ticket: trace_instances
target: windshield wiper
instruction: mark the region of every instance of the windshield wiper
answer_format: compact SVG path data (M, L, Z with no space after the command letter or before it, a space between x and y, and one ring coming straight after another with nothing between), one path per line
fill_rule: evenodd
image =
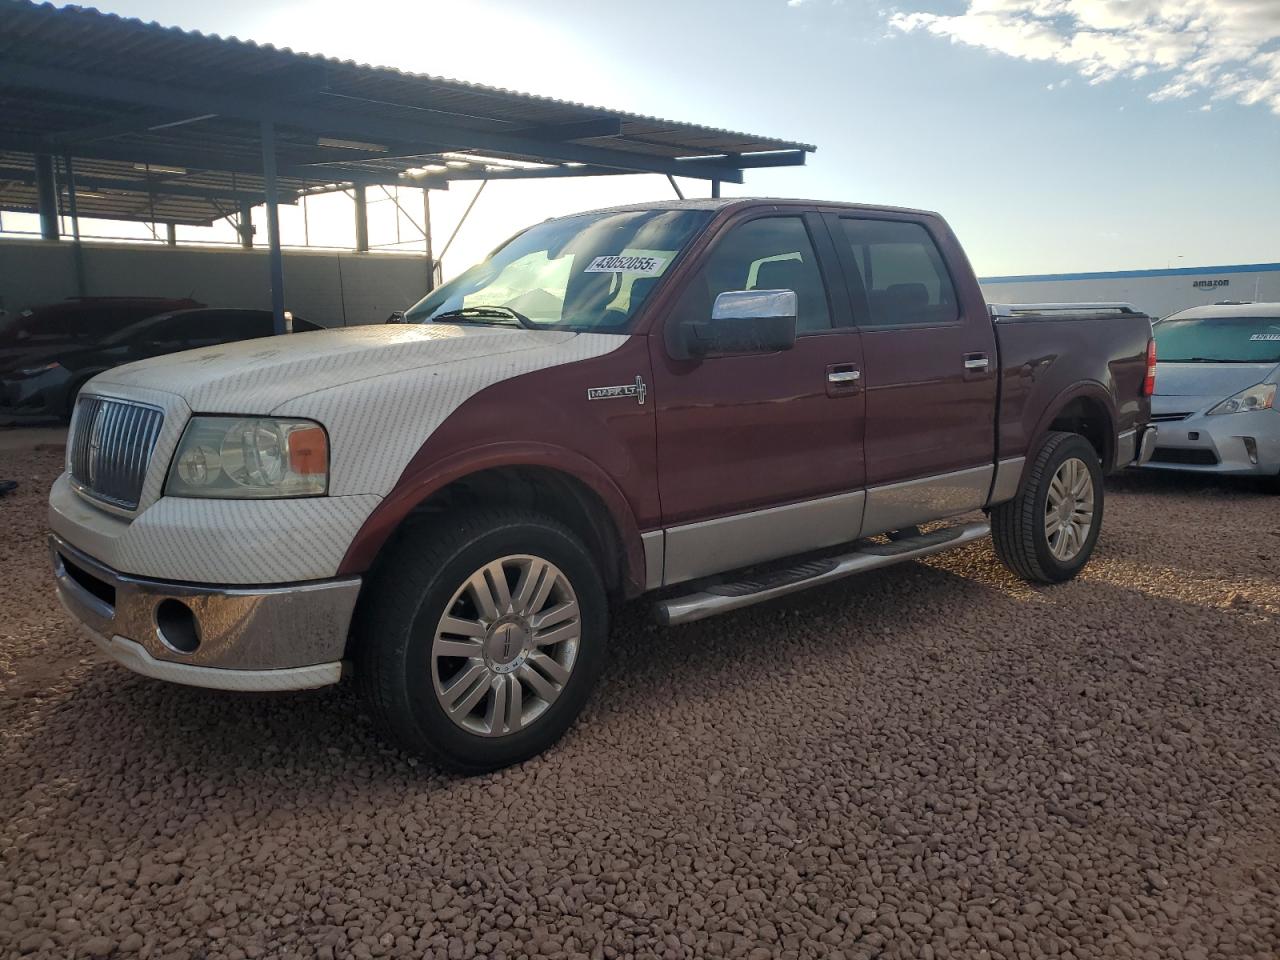
M1157 358L1162 362L1177 362L1182 363L1186 362L1197 363L1267 363L1273 361L1261 360L1236 359L1198 357L1192 357L1188 358Z
M466 307L438 314L432 318L432 322L473 322L484 323L488 319L514 320L521 327L527 329L537 329L536 324L528 317L508 307L499 305L486 305L480 306Z

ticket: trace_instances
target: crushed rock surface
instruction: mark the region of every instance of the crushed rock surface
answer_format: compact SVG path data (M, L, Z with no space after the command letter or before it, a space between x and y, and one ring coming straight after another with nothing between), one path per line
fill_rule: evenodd
M1277 958L1280 945L1280 498L1196 478L1126 477L1111 481L1099 553L1077 582L1033 589L1003 571L988 542L728 616L662 631L637 606L619 615L607 674L579 724L547 755L497 774L462 780L417 764L379 742L350 687L274 696L201 691L136 677L97 654L53 599L45 545L44 495L62 463L60 451L0 451L0 475L23 481L1 504L0 687L0 956L203 958L477 957L1172 958Z

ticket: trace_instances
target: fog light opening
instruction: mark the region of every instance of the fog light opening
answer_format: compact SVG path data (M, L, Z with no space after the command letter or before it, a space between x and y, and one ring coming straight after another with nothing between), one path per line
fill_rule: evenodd
M1252 465L1258 465L1257 447L1255 438L1251 437L1243 437L1243 442Z
M158 636L164 644L178 653L190 654L196 651L200 643L199 628L193 611L184 603L175 599L165 599L156 607L155 616Z

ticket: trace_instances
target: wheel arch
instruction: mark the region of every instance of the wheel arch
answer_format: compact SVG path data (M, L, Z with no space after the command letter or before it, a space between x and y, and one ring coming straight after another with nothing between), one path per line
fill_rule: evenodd
M620 490L600 467L581 455L545 444L493 444L479 452L441 461L419 476L405 477L372 513L353 540L339 568L339 575L363 574L376 570L377 560L396 537L418 518L456 506L490 502L519 503L557 518L580 536L600 564L602 577L612 596L631 597L643 592L645 581L644 547L633 512Z
M1080 434L1094 447L1105 474L1112 471L1116 452L1115 424L1117 417L1113 398L1104 385L1095 381L1081 381L1063 390L1047 407L1036 427L1028 451L1028 458L1032 457L1050 431L1065 431Z

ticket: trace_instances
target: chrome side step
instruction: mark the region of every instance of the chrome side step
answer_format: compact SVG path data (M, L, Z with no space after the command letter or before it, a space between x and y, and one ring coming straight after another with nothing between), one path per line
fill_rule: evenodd
M991 526L986 521L962 524L931 531L916 537L885 543L866 542L846 554L803 561L792 567L737 581L711 585L689 594L659 601L654 608L655 617L662 625L674 625L692 622L762 602L859 573L953 549L989 535Z

